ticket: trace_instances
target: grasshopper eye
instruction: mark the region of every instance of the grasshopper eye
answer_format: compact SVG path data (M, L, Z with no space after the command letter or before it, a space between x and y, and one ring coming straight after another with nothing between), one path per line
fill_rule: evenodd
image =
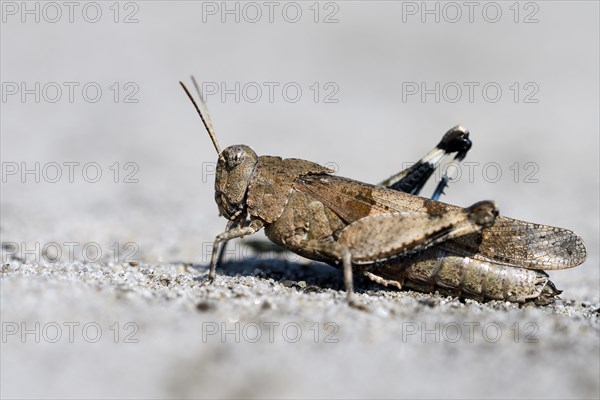
M230 150L226 156L227 168L230 170L236 167L242 163L246 158L246 152L241 148L235 148L235 147L230 149Z

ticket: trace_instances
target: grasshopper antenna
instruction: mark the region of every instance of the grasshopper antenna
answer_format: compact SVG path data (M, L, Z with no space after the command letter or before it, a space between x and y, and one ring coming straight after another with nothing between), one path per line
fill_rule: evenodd
M206 119L200 108L196 102L183 82L179 81L180 84L196 110L200 117L207 131L216 150L219 155L221 154L221 149L218 143L212 124L212 122L208 113L206 105L201 92L194 77L192 75L192 80L195 87L197 91L202 105L205 111Z
M212 122L208 108L202 92L194 76L191 76L191 79L195 88L197 94L200 99L200 106L204 112L205 118L210 130L214 132L214 130Z

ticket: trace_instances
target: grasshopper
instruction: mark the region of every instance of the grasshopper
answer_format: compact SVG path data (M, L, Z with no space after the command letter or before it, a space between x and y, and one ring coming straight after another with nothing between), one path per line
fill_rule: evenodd
M199 115L218 154L215 184L215 198L220 214L228 220L225 231L215 237L208 277L213 281L227 241L253 234L263 229L272 242L304 257L342 268L348 304L361 308L353 294L353 274L359 273L381 285L429 292L438 291L463 298L473 298L481 301L493 299L517 302L533 301L539 304L549 304L561 293L548 278L547 270L575 267L585 261L587 254L583 240L570 230L522 221L502 216L493 201L481 201L464 208L437 201L448 182L449 170L444 175L430 200L418 194L444 157L455 154L454 159L461 162L471 146L468 131L460 125L450 129L434 149L413 166L402 171L377 186L333 175L333 171L310 161L258 155L247 145L234 145L221 150L199 86L192 76L202 111L184 84L180 83Z

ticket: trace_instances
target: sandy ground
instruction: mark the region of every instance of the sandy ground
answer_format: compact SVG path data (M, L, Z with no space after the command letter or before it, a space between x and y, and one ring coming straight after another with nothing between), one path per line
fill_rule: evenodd
M577 301L568 297L549 307L524 307L502 302L478 303L431 295L383 290L362 281L358 299L370 309L366 313L346 306L339 275L326 267L302 267L285 261L229 264L213 286L205 284L204 268L184 264L96 265L77 263L51 267L24 265L16 262L3 266L2 311L6 341L3 345L3 389L5 397L125 397L164 398L168 397L351 398L377 397L428 398L595 398L598 390L598 302Z
M42 14L39 24L5 8L1 28L1 154L2 158L1 225L2 257L0 307L2 325L0 391L2 398L548 398L600 398L599 125L598 2L536 2L534 8L521 8L517 24L510 2L501 2L502 20L492 24L476 13L473 21L448 22L448 14L437 23L408 13L409 2L354 2L320 3L319 22L333 11L337 23L315 23L312 2L299 2L304 17L296 24L275 16L275 21L248 22L249 14L242 14L239 23L211 13L220 3L142 1L121 6L117 24L109 3L101 2L102 20L92 24L74 13L75 21L47 22L55 14ZM257 256L244 242L235 242L213 286L205 280L211 241L225 226L213 200L215 153L177 82L192 73L211 88L263 87L263 96L253 103L252 92L207 96L220 144L246 143L259 153L302 158L332 166L339 174L375 184L424 155L453 124L461 123L470 129L474 145L460 176L447 191L446 202L465 206L482 199L495 199L503 215L573 229L587 242L588 260L576 269L550 272L551 278L563 292L559 301L545 308L498 302L480 303L427 294L387 290L364 280L357 280L358 297L369 309L368 313L345 306L341 273L330 267L272 251ZM428 88L461 86L464 95L454 103L450 91L424 97L407 95L406 89L425 82ZM471 102L465 82L501 87L502 98L493 103L477 89ZM303 95L294 103L277 89L269 102L267 83L300 87ZM94 103L79 90L87 83L102 89L102 97ZM39 99L20 90L34 87L40 82ZM53 103L55 84L64 89L62 97ZM78 84L70 102L67 89L69 81ZM520 23L535 10L536 23ZM131 14L139 21L128 24L120 23ZM53 182L57 163L62 176Z

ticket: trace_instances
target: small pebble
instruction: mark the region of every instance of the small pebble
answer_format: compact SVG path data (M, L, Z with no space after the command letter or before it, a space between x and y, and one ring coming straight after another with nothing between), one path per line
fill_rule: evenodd
M217 307L212 303L206 301L202 301L196 304L196 309L201 312L205 312L213 310Z

